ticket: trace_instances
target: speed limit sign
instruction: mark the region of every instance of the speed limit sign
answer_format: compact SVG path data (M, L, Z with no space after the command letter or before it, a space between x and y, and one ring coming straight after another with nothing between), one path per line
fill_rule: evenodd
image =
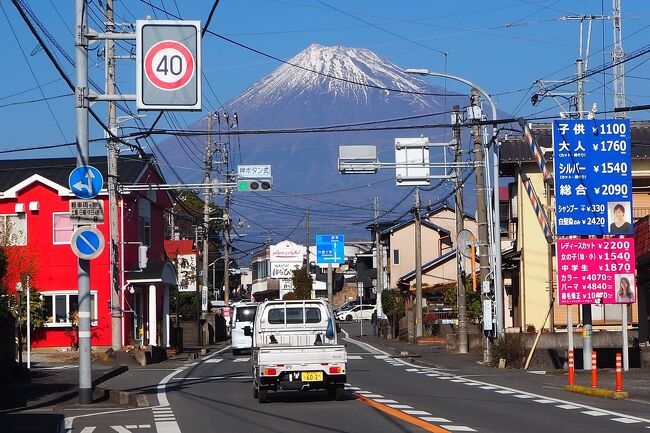
M200 21L151 20L137 20L136 25L137 88L137 108L141 110L201 110L201 58Z

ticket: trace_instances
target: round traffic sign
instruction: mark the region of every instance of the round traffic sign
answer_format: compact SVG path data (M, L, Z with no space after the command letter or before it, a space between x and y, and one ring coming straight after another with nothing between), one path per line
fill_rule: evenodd
M101 232L96 228L88 226L82 226L75 230L70 241L72 250L79 259L90 260L96 258L102 253L105 245L105 241Z
M144 58L144 67L145 75L150 82L157 87L163 90L171 91L180 89L186 85L191 79L195 72L195 61L189 49L180 42L171 40L164 40L155 44L149 49Z

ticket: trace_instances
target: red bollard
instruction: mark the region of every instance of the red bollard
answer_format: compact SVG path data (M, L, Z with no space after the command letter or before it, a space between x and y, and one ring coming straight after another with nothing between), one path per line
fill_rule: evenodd
M622 354L617 352L616 357L616 392L622 392Z
M592 380L591 387L593 388L597 388L597 358L596 351L592 351L592 365L591 376Z
M572 386L573 384L574 386L575 374L574 357L574 353L573 349L570 349L568 355L568 384Z

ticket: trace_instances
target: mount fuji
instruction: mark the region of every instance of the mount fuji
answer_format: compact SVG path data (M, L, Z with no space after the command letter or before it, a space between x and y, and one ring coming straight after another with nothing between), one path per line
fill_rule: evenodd
M229 160L231 173L240 164L271 164L273 177L273 191L256 193L236 192L233 197L233 218L240 217L258 226L277 231L274 240L293 234L297 241L304 242L304 229L298 228L306 208L310 208L311 228L313 234L349 234L352 238L368 239L365 227L374 217L371 200L374 195L380 197L381 219L386 220L402 218L412 205L411 188L395 186L395 168L379 170L375 175L340 175L337 168L339 146L357 144L375 145L380 163L394 162L394 141L396 137L429 137L430 142L446 142L452 139L451 130L425 126L450 123L450 112L453 105L468 106L468 95L451 93L405 73L402 68L366 49L313 44L227 103L222 112L228 113L228 121L222 116L212 124L213 141L229 141ZM192 138L173 137L158 145L169 164L176 167L194 167L195 170L177 171L185 182L200 182L203 177L200 167L207 136L196 136ZM422 190L422 206L453 200L453 181L432 181L430 191ZM207 130L207 122L204 118L189 127L193 130ZM431 161L442 159L442 150L434 155L432 150ZM175 175L167 172L167 179L171 181ZM215 168L220 163L215 155Z

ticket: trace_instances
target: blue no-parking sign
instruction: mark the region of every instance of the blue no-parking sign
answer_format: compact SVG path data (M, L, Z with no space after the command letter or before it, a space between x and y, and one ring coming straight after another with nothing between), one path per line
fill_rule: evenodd
M100 171L94 167L90 166L80 166L71 171L69 178L69 189L78 197L84 199L91 199L98 195L102 188L104 183L103 177Z
M572 235L592 235L625 234L633 233L632 220L632 175L630 125L629 120L615 119L592 119L588 120L554 120L553 126L554 167L557 233L561 236Z
M341 264L345 262L344 243L344 235L316 235L316 246L317 250L316 255L316 263L320 265L335 264Z
M96 228L89 226L82 226L75 230L71 239L71 247L76 256L80 258L80 259L89 260L96 258L102 253L105 245L105 241L101 232Z

